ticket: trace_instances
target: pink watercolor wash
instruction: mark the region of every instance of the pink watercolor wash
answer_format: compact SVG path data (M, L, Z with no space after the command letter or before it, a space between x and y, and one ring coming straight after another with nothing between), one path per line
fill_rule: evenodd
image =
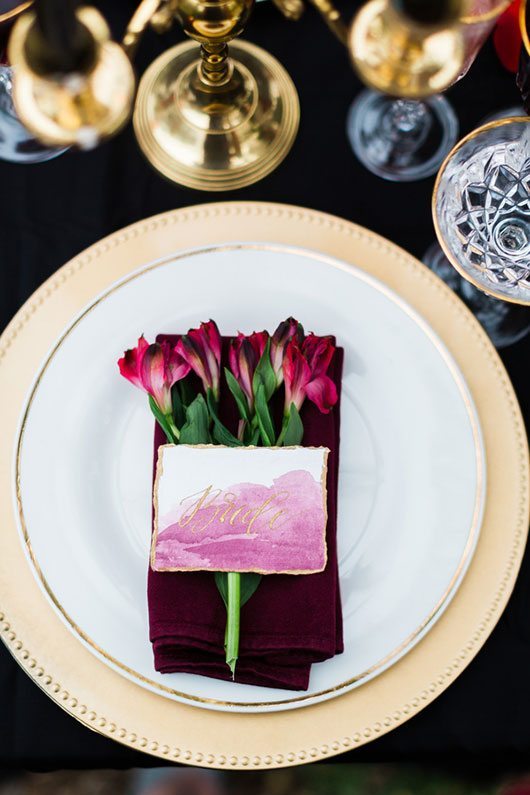
M156 570L256 571L262 573L310 573L324 570L327 562L325 534L327 520L325 478L322 483L314 479L310 472L301 469L290 471L275 479L270 487L256 483L239 483L222 490L205 483L204 489L184 499L169 512L159 518L152 558L152 567Z

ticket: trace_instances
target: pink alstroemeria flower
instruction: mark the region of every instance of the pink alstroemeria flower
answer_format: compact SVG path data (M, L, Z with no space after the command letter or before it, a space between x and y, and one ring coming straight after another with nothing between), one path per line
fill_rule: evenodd
M202 381L205 391L211 390L216 401L219 399L220 366L221 356L221 337L215 321L211 320L206 323L201 323L199 329L190 329L187 335L182 336L174 350L186 361Z
M253 379L256 368L266 347L269 336L267 331L255 332L247 336L240 332L231 342L229 353L229 362L231 371L245 395L250 409L252 412L254 404Z
M187 376L191 368L182 358L167 342L149 344L142 335L138 341L137 348L126 350L123 357L119 359L118 364L121 375L151 396L164 416L171 416L172 411L171 388L173 384Z
M327 374L327 371L335 350L330 337L318 337L311 333L304 340L301 346L296 339L292 339L287 345L283 364L283 371L285 383L285 415L289 414L291 404L295 405L299 411L306 397L316 404L321 413L328 413L337 401L338 397L335 384Z
M280 323L271 338L271 362L276 378L277 388L283 383L283 362L286 346L295 337L301 345L304 333L302 325L292 316Z

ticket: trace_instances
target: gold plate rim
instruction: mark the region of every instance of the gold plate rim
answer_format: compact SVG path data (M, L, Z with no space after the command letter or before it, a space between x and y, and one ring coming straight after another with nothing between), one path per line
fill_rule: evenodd
M415 311L398 295L362 271L352 272L348 265L317 252L299 248L257 243L224 245L207 248L199 248L152 262L137 270L96 298L61 335L38 373L25 406L16 445L15 479L18 514L24 544L33 565L35 575L48 597L75 634L98 655L139 681L162 693L167 693L190 703L245 709L269 707L275 709L287 705L304 706L308 703L318 703L323 697L346 691L354 685L358 686L397 662L403 653L408 653L428 626L433 625L454 595L454 590L470 562L480 530L480 522L485 498L486 478L483 445L478 415L463 375L439 338ZM196 696L154 681L117 659L100 646L80 627L63 606L44 575L34 551L25 517L21 483L21 457L26 425L32 404L42 379L62 344L82 320L110 296L137 279L171 262L209 253L223 253L236 250L256 250L298 254L346 272L366 283L393 303L417 325L429 340L449 371L464 404L472 431L475 455L476 493L472 517L463 551L455 569L442 595L416 628L385 656L357 675L326 689L310 694L300 694L279 700L242 702Z
M456 296L417 260L387 240L352 223L320 212L287 205L253 202L210 203L168 212L136 223L101 240L62 267L29 298L0 338L0 388L5 399L0 434L0 515L4 553L0 557L0 636L21 667L56 703L84 725L127 746L167 760L208 767L244 770L288 766L328 758L368 742L408 720L436 698L473 659L494 627L513 589L528 533L529 505L529 466L526 433L517 400L502 362L480 326ZM72 635L45 598L34 578L19 538L12 494L12 457L20 421L20 414L36 372L60 333L97 294L147 262L194 247L257 240L311 248L367 271L391 288L423 316L448 349L466 379L479 414L488 460L488 486L484 519L473 561L453 601L427 636L399 662L367 684L335 699L294 711L253 714L207 711L169 700L139 687L101 662Z

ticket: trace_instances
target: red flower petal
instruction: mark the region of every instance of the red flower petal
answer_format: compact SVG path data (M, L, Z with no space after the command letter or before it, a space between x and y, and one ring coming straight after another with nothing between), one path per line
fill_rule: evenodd
M289 410L291 403L294 403L299 410L305 398L307 385L311 379L311 370L296 340L292 339L287 346L283 362L283 372L285 384L285 411Z
M138 340L137 347L129 350L125 351L124 356L118 360L118 365L121 375L128 379L132 383L140 389L144 389L141 377L141 366L144 354L149 346L143 335Z
M229 363L230 369L236 380L239 380L239 353L244 336L240 331L237 336L238 337L233 338L230 345L229 352Z
M329 413L330 409L336 404L338 397L337 390L334 382L326 374L311 381L306 388L306 395L312 402L316 404L319 410L323 413Z
M170 414L172 409L171 396L171 387L166 370L166 363L169 357L169 345L166 343L161 344L154 343L148 347L143 358L141 370L142 381L145 388L154 399L163 414Z
M175 348L169 351L168 356L167 368L170 386L181 380L187 376L191 369L190 365L182 357Z
M311 333L305 339L302 345L302 351L306 357L314 377L317 377L326 373L334 353L335 349L330 336L320 337Z
M202 323L201 328L205 335L208 345L217 361L220 362L221 356L221 348L222 342L220 333L216 323L212 319L207 323Z

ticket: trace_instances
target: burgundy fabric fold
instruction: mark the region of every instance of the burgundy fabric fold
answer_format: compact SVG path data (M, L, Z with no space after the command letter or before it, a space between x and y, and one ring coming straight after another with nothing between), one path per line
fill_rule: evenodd
M303 444L309 446L327 446L330 450L327 481L328 518L327 531L328 561L324 572L308 575L264 575L257 591L241 610L240 654L236 670L236 682L297 690L307 690L311 664L325 660L343 651L342 616L338 575L336 538L340 419L340 401L343 349L337 348L328 372L336 384L339 400L329 415L321 414L315 405L307 400L300 411L304 426ZM186 672L228 680L232 676L224 660L225 608L210 572L155 572L148 568L148 600L151 641L153 645L155 669L161 672ZM233 431L238 421L229 392L221 398L220 416ZM156 465L158 447L166 441L163 432L155 426L154 459ZM156 340L176 343L178 335L159 335Z

